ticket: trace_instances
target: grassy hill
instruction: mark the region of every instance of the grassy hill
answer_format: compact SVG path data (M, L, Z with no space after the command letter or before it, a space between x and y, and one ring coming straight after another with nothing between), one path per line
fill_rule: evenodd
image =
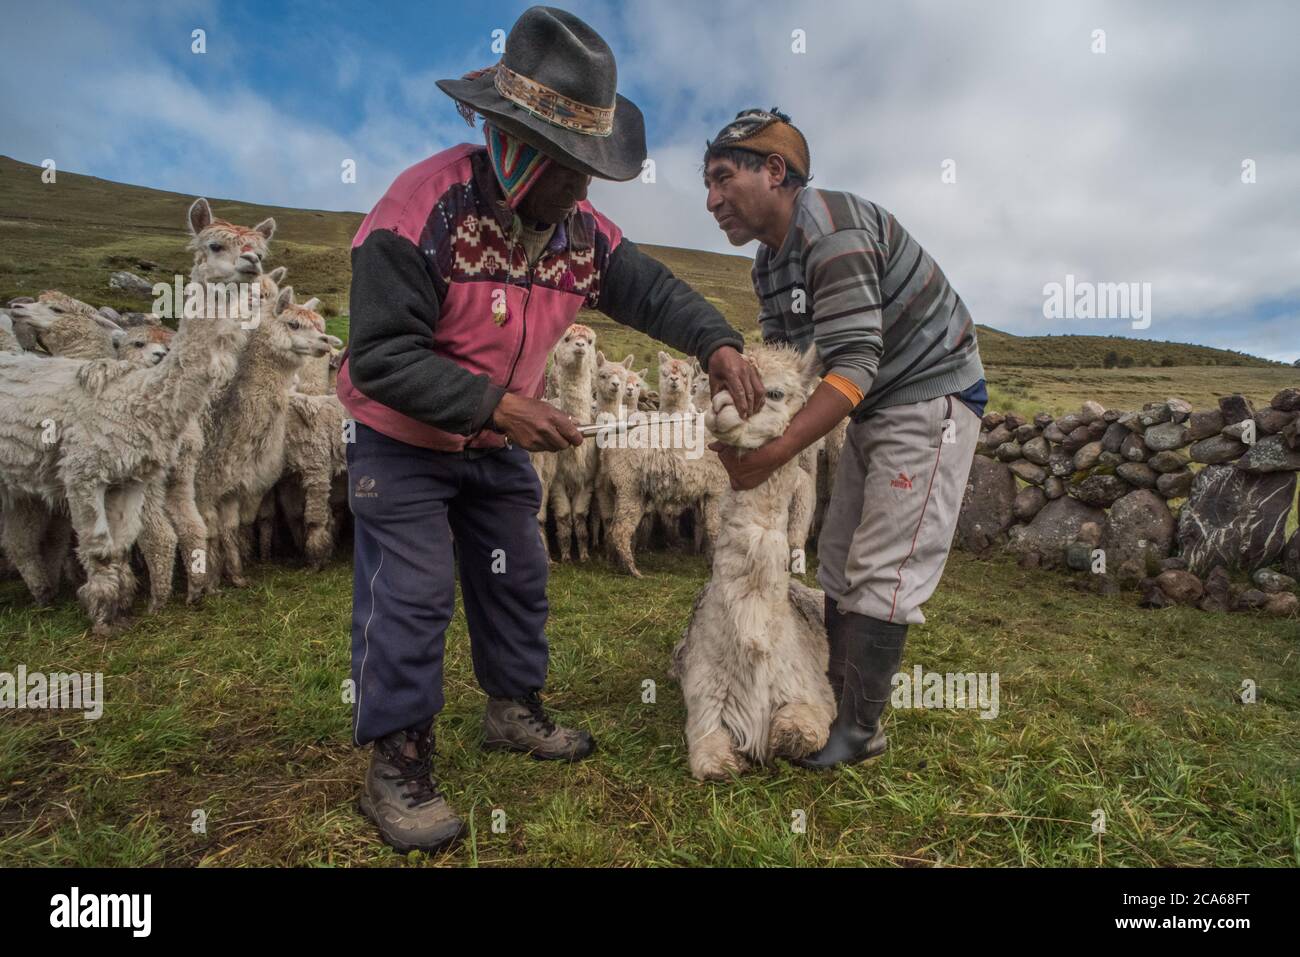
M168 281L191 267L184 216L193 196L119 183L62 171L54 184L41 182L42 168L0 156L0 302L53 287L98 305L125 310L144 309L144 302L107 288L109 272L125 268L151 281ZM1261 401L1298 379L1295 369L1252 356L1197 345L1103 336L1017 336L981 324L977 333L996 403L1064 411L1086 396L1111 404L1141 402L1175 392L1197 405L1211 404L1220 395L1239 390ZM363 217L360 213L294 209L209 197L217 215L248 226L272 215L278 224L270 263L289 267L289 281L300 294L320 297L333 333L346 337L350 241ZM645 245L645 249L704 295L751 341L759 339L748 258L695 250ZM632 351L651 370L658 343L597 313L585 311L579 319L595 328L605 353L621 357ZM1132 368L1101 369L1108 351L1133 360Z

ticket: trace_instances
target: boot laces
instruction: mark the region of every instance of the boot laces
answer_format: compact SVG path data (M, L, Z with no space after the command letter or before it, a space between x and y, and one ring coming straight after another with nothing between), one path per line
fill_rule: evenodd
M533 692L526 696L514 699L517 703L526 708L529 713L527 720L549 737L555 733L556 726L546 713L538 693Z
M396 773L389 773L382 775L387 779L401 782L404 786L403 793L410 808L419 807L442 798L437 782L432 775L432 763L434 748L431 739L416 738L418 756L413 758L402 753L401 744L396 745L389 757L391 762L397 769Z

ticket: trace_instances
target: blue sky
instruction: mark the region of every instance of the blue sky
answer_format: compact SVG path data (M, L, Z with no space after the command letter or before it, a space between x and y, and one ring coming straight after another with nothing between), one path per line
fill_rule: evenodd
M1283 3L1049 3L1015 0L983 5L925 0L904 4L835 0L614 3L582 1L567 5L605 35L619 59L620 87L645 113L654 183L594 184L591 199L635 240L733 252L706 212L698 169L703 142L742 107L780 105L809 136L816 187L850 190L884 205L934 254L978 321L1021 334L1104 333L1204 343L1290 361L1300 356L1300 97L1300 62L1291 45L1300 28L1300 7ZM23 3L1 0L6 31L0 39L0 152L34 164L52 157L61 169L197 195L315 208L367 210L401 169L452 144L476 138L433 82L493 63L492 31L507 30L527 3L230 3ZM1070 275L1078 281L1151 283L1152 326L1137 332L1126 319L1049 319L1043 314L1044 286ZM207 53L191 53L191 30L206 30ZM340 181L344 159L356 161L357 183ZM1240 180L1244 161L1255 163L1255 183Z

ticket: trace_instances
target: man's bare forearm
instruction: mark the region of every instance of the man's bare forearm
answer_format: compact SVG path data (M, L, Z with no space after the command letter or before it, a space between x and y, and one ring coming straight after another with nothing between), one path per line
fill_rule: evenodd
M823 381L816 388L806 404L792 419L784 434L772 441L779 444L782 459L790 460L829 433L853 409L849 399L838 389Z

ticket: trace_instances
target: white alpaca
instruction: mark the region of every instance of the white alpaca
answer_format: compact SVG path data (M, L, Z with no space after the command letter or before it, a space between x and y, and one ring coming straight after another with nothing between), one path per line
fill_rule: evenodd
M639 378L632 368L636 357L631 353L620 363L607 359L602 351L597 351L596 378L593 410L596 421L622 418L632 409L636 408L638 390L634 381L629 391L629 380L635 377L638 382ZM607 479L599 466L595 482L595 507L591 511L592 545L598 546L607 532L609 524L612 520L612 487L607 486Z
M253 525L264 497L279 478L284 465L285 418L292 379L305 357L326 355L340 341L319 331L324 321L311 309L318 301L295 305L292 286L280 290L269 315L264 308L257 326L250 332L234 378L210 413L203 436L207 465L196 477L195 498L207 530L207 566L203 574L205 591L215 592L223 575L235 587L245 587L239 543L240 527Z
M290 523L295 539L301 539L300 544L309 567L317 571L328 562L334 551L335 534L331 495L336 480L346 475L346 449L343 433L346 411L335 395L305 395L290 391L285 422L283 477L276 487L282 509Z
M654 448L652 426L641 426L628 430L624 447L606 447L602 452L602 513L614 515L608 527L608 545L618 563L633 577L642 577L635 563L633 542L644 515L651 514L671 515L674 526L680 513L699 504L708 547L717 539L719 497L729 484L726 473L716 456L708 453L693 459L686 448ZM691 376L689 364L660 352L660 416L686 416L691 414L690 389ZM639 378L630 377L624 391L639 389Z
M581 445L563 449L556 454L556 471L550 487L550 506L555 518L560 560L567 561L571 558L572 542L576 535L578 559L585 562L589 558L588 543L589 516L599 462L599 451L595 442L585 440ZM572 324L556 346L554 354L558 385L558 407L578 423L589 424L593 421L592 400L595 364L595 333L586 325Z
M108 633L129 605L136 585L127 557L140 531L145 495L161 487L156 480L173 463L181 431L201 413L211 387L233 363L242 335L237 317L218 319L183 317L171 352L155 366L132 368L115 360L84 361L23 355L0 355L0 499L8 513L16 499L38 499L53 509L66 500L78 541L76 553L88 578L78 594L97 634ZM23 574L34 594L49 590L45 571L29 563Z
M836 708L827 677L828 646L822 619L823 597L789 577L789 508L803 469L791 460L756 489L723 494L721 527L714 551L712 576L696 603L683 640L675 653L675 672L681 683L688 715L686 726L690 771L697 779L720 779L776 757L799 758L824 746ZM790 348L770 346L745 354L757 368L767 390L764 407L743 421L726 391L717 394L705 422L720 441L741 449L754 449L782 433L815 386L817 359L812 349L802 357Z
M809 534L818 534L833 488L834 481L845 439L849 419L846 417L821 440L821 447L818 454L818 466L815 474L816 500L813 522Z

